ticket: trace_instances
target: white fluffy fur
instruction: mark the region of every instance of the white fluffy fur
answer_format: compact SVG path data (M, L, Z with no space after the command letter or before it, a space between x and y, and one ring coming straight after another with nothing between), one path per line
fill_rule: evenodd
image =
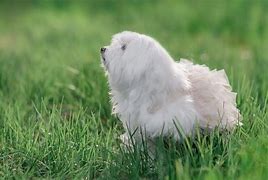
M194 129L197 125L204 129L212 129L216 127L229 130L235 127L241 119L239 111L236 107L236 94L231 91L231 88L224 70L219 71L211 70L205 65L195 65L187 60L181 59L180 62L175 62L165 49L155 40L148 36L138 33L126 31L113 36L111 44L106 47L106 51L101 54L104 66L106 70L111 90L111 95L113 107L113 113L118 115L124 126L126 134L131 133L137 130L136 134L141 134L137 131L143 130L143 134L148 138L153 138L161 135L174 137L175 139L179 140L181 136L177 128L180 127L186 135L191 135ZM128 137L125 134L124 138Z

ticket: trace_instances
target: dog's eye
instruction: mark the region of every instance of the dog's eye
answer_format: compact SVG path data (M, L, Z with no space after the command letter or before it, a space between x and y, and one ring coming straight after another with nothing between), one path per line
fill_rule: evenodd
M121 49L124 50L126 49L126 45L125 44L121 46Z

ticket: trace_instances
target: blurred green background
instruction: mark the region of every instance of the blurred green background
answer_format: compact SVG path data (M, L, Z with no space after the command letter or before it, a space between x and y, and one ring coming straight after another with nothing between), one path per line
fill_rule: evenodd
M185 176L211 179L227 177L232 178L240 177L245 178L256 177L261 179L267 177L268 162L261 157L267 156L267 116L266 112L268 81L268 1L262 0L258 1L244 0L217 1L172 0L162 1L158 0L108 1L99 0L91 1L36 0L28 1L0 1L0 176L7 177L83 177L88 176L90 178L105 177L125 178L130 177L178 177L176 172L177 162L175 156L168 166L160 163L158 168L145 171L121 164L142 161L135 158L126 162L115 155L118 149L117 135L123 132L119 121L110 115L111 107L109 102L107 81L100 65L99 48L109 43L112 35L118 32L126 30L135 31L149 35L157 39L170 53L174 59L186 58L198 63L207 65L211 68L225 69L234 88L238 95L238 105L244 117L244 130L233 136L244 142L230 142L235 148L225 150L230 153L230 164L222 149L217 151L223 162L220 166L214 163L215 154L208 155L209 160L199 161L194 165L183 160ZM252 155L252 150L259 149L259 145L264 150ZM68 144L70 142L76 144L74 148ZM257 170L254 163L259 161ZM253 125L253 119L257 124ZM261 140L255 140L260 136Z

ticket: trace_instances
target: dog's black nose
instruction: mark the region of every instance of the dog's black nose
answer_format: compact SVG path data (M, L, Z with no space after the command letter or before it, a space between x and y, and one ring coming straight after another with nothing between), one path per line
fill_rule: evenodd
M106 50L107 49L103 47L100 49L101 53L104 53Z

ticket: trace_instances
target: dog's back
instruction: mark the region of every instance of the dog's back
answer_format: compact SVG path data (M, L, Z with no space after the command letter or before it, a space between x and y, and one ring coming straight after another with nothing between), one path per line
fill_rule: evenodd
M201 119L199 119L199 125L203 128L207 128L212 129L217 126L221 128L231 129L235 126L240 124L241 118L239 111L236 106L236 93L232 92L232 89L230 85L227 77L224 70L216 71L218 70L209 70L208 66L202 65L196 65L191 62L187 60L182 59L178 64L180 66L184 66L187 71L189 80L191 83L191 94L194 101L194 105L198 113L200 113Z

